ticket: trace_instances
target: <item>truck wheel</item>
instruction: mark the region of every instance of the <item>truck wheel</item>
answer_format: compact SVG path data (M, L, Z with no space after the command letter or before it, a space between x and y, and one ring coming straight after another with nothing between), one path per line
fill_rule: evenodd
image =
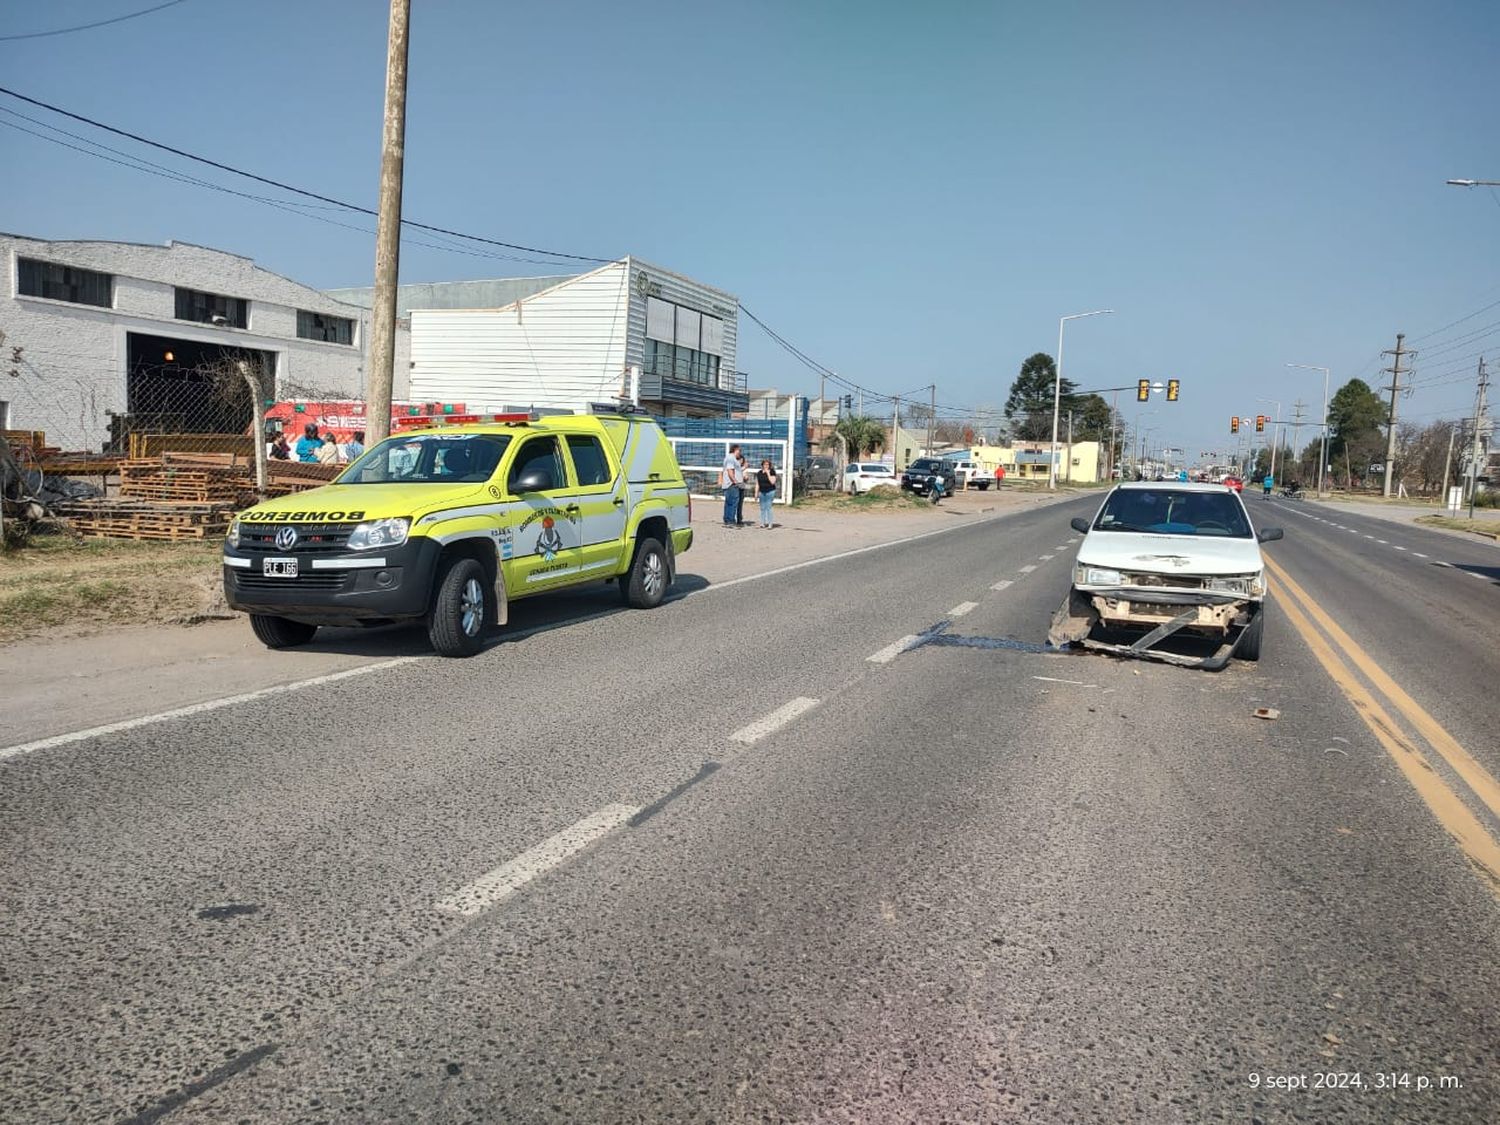
M638 542L630 570L620 581L622 597L626 604L634 608L653 608L659 605L664 598L670 578L668 558L662 544L653 538L646 538Z
M1251 624L1247 626L1235 652L1237 658L1250 662L1259 661L1261 651L1265 612L1263 608L1260 612L1256 614Z
M279 616L256 614L250 614L250 621L252 630L257 638L266 646L273 649L280 649L299 646L311 641L317 630L318 626L294 621Z
M428 619L428 634L431 645L440 656L463 657L474 655L481 648L485 624L492 616L490 604L491 594L486 582L484 569L479 562L471 558L458 558L451 562L440 578Z

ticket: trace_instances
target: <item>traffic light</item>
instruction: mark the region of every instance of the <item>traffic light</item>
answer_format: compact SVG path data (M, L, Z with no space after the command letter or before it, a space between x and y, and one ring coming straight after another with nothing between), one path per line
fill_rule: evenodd
M1167 384L1166 399L1170 402L1178 401L1179 397L1179 390L1180 382L1176 379L1168 379Z
M1230 432L1236 435L1239 431L1240 425L1240 420L1238 416L1232 416L1230 424Z
M1257 415L1256 420L1256 432L1260 433L1264 432L1266 417L1262 415Z
M843 406L846 411L852 409L852 394L845 394L843 397Z
M1145 402L1149 400L1151 387L1149 379L1139 379L1137 389L1137 400L1141 402Z

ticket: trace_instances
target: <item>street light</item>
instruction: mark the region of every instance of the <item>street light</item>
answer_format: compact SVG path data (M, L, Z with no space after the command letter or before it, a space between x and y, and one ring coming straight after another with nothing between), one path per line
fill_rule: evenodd
M1281 403L1267 398L1257 398L1258 402L1274 405L1276 409L1275 427L1273 425L1273 437L1269 470L1269 475L1275 480L1277 447L1279 443L1280 433L1279 429L1280 421Z
M1328 390L1329 368L1312 365L1288 363L1286 367L1313 370L1322 372L1324 376L1324 396L1321 449L1318 476L1318 496L1323 496L1324 473L1327 463L1328 419Z
M1477 186L1500 186L1500 181L1467 179L1450 179L1445 182L1450 186L1457 186L1469 188Z
M1067 315L1060 318L1059 329L1059 342L1055 375L1054 400L1054 413L1052 423L1052 433L1049 463L1049 489L1056 489L1057 467L1057 451L1060 405L1060 391L1063 369L1063 355L1064 329L1067 321L1095 316L1112 314L1115 310L1108 309Z

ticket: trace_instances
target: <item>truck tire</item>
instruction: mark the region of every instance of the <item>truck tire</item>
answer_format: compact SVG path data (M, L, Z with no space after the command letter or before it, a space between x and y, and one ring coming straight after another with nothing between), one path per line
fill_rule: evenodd
M465 657L474 655L481 649L485 625L492 617L491 594L482 565L474 559L461 557L451 561L442 573L428 618L428 636L433 649L440 655L448 657Z
M250 614L250 622L253 633L266 646L273 649L281 649L299 646L310 642L317 631L318 626L294 621L278 616L258 614Z
M1246 629L1235 651L1235 657L1248 662L1254 662L1260 659L1264 626L1265 611L1262 607L1261 612L1257 613L1251 623Z
M665 550L659 541L653 538L646 538L638 541L629 572L619 580L623 601L632 608L655 608L663 601L670 579L670 564Z

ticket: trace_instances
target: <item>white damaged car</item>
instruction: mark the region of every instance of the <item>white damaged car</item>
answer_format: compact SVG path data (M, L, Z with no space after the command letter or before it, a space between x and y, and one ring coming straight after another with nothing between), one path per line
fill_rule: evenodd
M1260 544L1283 538L1282 528L1254 528L1239 494L1221 485L1205 483L1122 483L1111 491L1092 521L1075 517L1070 525L1085 535L1076 559L1069 596L1054 617L1048 640L1057 647L1079 643L1092 649L1214 670L1224 667L1232 656L1251 661L1260 659L1266 580ZM1221 641L1212 656L1196 657L1156 649L1164 639L1183 632ZM1108 641L1092 636L1101 626L1104 631L1140 633L1129 641Z

